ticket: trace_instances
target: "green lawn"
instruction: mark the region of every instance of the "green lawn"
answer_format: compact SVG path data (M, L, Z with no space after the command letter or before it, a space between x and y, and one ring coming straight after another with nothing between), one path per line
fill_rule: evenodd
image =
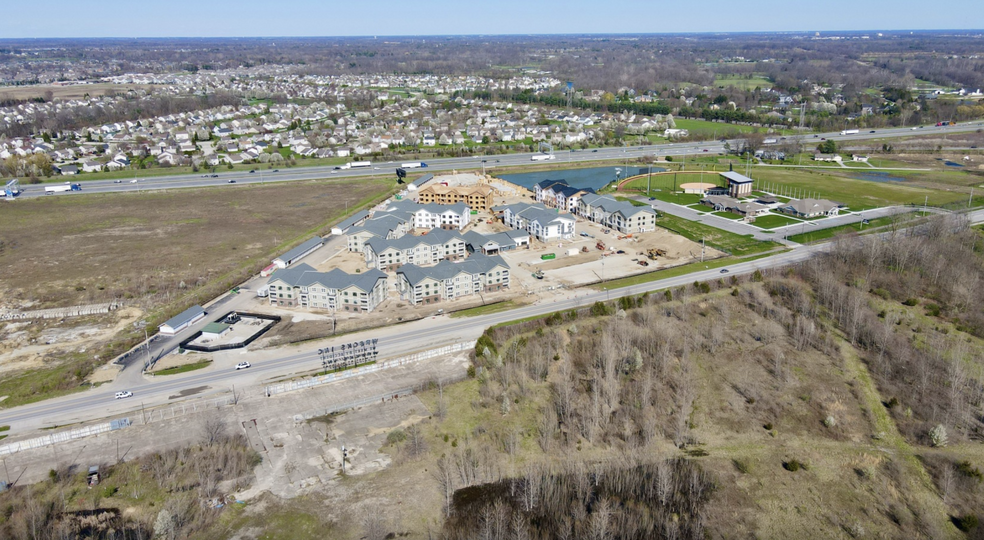
M960 193L941 191L904 185L897 183L884 183L850 178L851 171L824 171L808 169L784 169L759 167L754 170L752 176L756 181L756 189L770 189L770 185L789 190L796 189L845 204L853 211L900 204L921 204L928 198L928 204L938 206L967 199L966 195Z
M700 213L708 213L713 212L713 208L700 204L693 204L686 207L690 209Z
M813 231L794 235L788 237L789 240L802 244L815 242L832 238L837 235L849 231L862 232L891 224L894 218L893 216L883 217L869 220L869 224L856 223L823 229Z
M212 360L208 359L207 360L203 360L190 364L183 365L165 369L158 371L152 373L156 376L161 375L173 375L192 371L204 368L208 366L212 363Z
M714 82L714 86L719 87L726 87L730 86L745 90L752 90L760 88L771 88L774 84L767 77L760 75L716 75Z
M739 256L755 254L773 249L779 246L774 242L763 242L756 240L750 236L737 235L711 226L670 215L664 214L657 221L657 225L681 235L693 241L699 242L703 239L708 246Z
M772 229L783 226L801 222L801 221L782 215L771 213L770 214L757 217L753 223L756 226L765 229Z
M457 311L451 313L450 317L454 318L478 316L504 311L518 307L512 300L508 300Z
M658 200L686 206L698 203L702 197L700 195L666 191L654 191L649 194Z
M739 220L744 217L740 215L732 212L726 212L721 211L717 212L713 212L713 215L727 219L732 220Z

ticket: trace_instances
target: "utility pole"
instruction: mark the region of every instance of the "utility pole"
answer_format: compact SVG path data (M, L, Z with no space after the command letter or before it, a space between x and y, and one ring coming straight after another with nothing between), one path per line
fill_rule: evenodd
M970 192L970 196L968 202L968 208L971 207L972 203L973 195L974 188L972 187Z
M705 241L703 237L702 236L701 243L702 246L701 251L701 258L700 263L704 262L705 248Z

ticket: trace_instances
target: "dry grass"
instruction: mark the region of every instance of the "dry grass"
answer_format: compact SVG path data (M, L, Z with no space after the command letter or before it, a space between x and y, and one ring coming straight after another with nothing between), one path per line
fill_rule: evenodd
M29 199L7 205L0 217L0 228L7 240L0 254L0 268L5 274L0 295L15 305L32 303L38 307L53 307L121 299L150 308L172 302L194 289L238 269L258 270L274 255L307 235L323 232L329 222L340 218L347 208L355 208L386 193L388 180L354 182L310 182L257 186L242 186L236 189L196 189L132 194L90 195Z
M126 92L131 89L137 90L153 88L153 85L130 84L125 85L121 84L98 83L98 84L63 86L40 85L5 87L0 87L0 99L23 99L46 98L46 93L50 91L54 100L81 99L87 94L93 97Z

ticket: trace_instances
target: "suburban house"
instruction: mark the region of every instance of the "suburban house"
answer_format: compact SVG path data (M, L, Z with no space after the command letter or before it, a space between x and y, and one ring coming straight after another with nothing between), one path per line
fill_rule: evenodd
M420 204L430 204L451 205L462 203L475 210L487 210L492 207L494 199L494 189L486 184L481 184L466 186L447 186L443 184L431 184L419 190L417 199Z
M733 171L719 173L720 175L728 181L728 194L734 198L740 198L752 195L753 179Z
M654 230L657 212L648 206L639 207L627 202L618 201L610 197L593 194L585 194L580 199L577 212L580 216L605 226L611 227L623 233L645 232Z
M410 264L402 266L397 272L397 286L401 299L415 305L435 303L441 301L448 301L465 296L497 291L509 287L510 277L508 264L499 256L476 255L462 262L443 261L432 267L422 267Z
M317 236L308 240L281 256L276 258L272 261L277 267L282 269L301 259L321 247L324 243L323 238Z
M196 305L186 310L165 322L165 323L159 326L160 333L166 335L174 335L184 329L205 317L206 313L202 306Z
M467 257L466 244L465 240L459 232L435 228L423 236L405 235L396 239L372 238L365 242L364 251L367 266L387 271L392 271L405 264L426 265L435 264L443 260L458 260Z
M373 269L357 274L349 274L337 268L327 272L319 272L307 264L300 264L292 268L279 272L268 281L269 295L271 305L285 307L299 307L337 311L372 312L387 296L387 275L379 270Z
M576 220L571 214L561 214L556 210L551 210L540 204L518 203L516 204L492 208L497 214L501 213L504 224L514 229L525 230L532 236L542 241L549 241L557 239L570 239L574 237Z
M791 201L787 204L778 208L778 211L798 217L808 218L820 216L834 216L838 215L840 206L838 203L824 199L818 199L806 198Z
M842 157L837 154L825 154L819 153L814 155L814 161L835 162L842 162Z

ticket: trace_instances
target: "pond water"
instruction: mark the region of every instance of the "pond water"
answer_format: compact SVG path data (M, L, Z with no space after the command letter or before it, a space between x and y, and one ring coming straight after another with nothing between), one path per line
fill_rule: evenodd
M891 175L890 173L871 171L873 172L868 172L856 174L853 176L855 179L879 182L901 182L905 181L905 178Z
M629 176L648 173L649 167L628 166L627 176L624 167L601 167L570 169L513 174L502 174L496 176L517 185L531 189L535 185L544 180L565 180L569 185L579 188L590 188L597 191L615 179L616 168L622 169L620 179ZM652 167L652 173L665 172L664 168Z

